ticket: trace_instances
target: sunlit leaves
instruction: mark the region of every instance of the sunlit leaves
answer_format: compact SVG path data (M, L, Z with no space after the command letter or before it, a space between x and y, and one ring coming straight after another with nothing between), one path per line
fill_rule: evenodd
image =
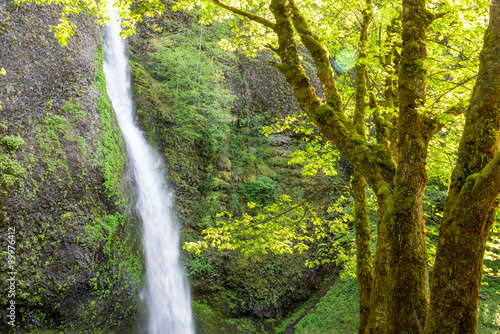
M108 8L108 1L88 0L14 0L16 4L28 3L33 2L37 4L51 4L61 6L59 24L50 28L61 45L67 45L71 37L74 33L74 29L78 29L72 20L72 15L82 13L88 14L93 16L96 23L102 26L106 25L109 21ZM118 11L122 20L122 37L133 35L135 32L135 27L137 23L142 21L144 16L151 16L163 13L165 9L163 3L159 0L117 0L113 5Z
M177 2L173 7L174 10L190 10L196 12L199 18L200 23L205 24L210 24L216 22L224 21L230 25L234 37L224 40L220 45L227 50L232 50L236 49L245 54L255 57L258 50L264 49L266 44L274 45L276 42L272 30L259 24L241 17L236 17L230 12L222 9L216 5L210 0L197 1L193 0L182 0ZM271 15L268 10L268 2L250 1L222 1L224 4L235 7L243 11L254 14L266 19L271 19Z
M466 105L470 97L478 67L479 62L478 58L487 21L488 9L488 1L458 1L450 0L445 2L439 1L429 3L431 8L437 11L448 12L445 16L434 21L430 27L428 39L428 94L426 108L431 115L440 115L453 107Z
M67 45L71 36L74 34L73 30L76 26L72 23L68 21L67 17L62 17L61 16L60 21L59 25L50 27L50 31L53 31L54 33L55 38L59 41L61 45Z
M217 216L224 219L217 222L215 227L209 228L203 231L203 239L197 242L188 242L183 247L189 251L198 253L207 248L215 248L219 250L237 250L246 255L253 254L268 254L302 253L307 250L316 252L313 260L307 262L308 267L332 261L346 261L351 258L352 246L351 234L347 224L350 217L342 214L348 200L346 197L341 197L329 208L332 219L325 219L317 213L310 203L303 203L303 205L296 205L290 196L282 195L277 202L261 208L252 202L248 203L249 212L243 214L240 218L236 218L231 214L225 211Z
M461 116L453 118L453 121L448 122L446 126L436 135L432 139L429 145L429 151L427 163L429 178L437 178L444 184L448 185L451 175L451 173L456 162L457 151L462 131L463 125L465 118L462 114Z
M307 117L303 114L294 114L281 119L277 119L275 125L271 126L265 126L262 133L267 136L284 132L291 131L301 136L302 143L297 149L293 151L292 156L288 163L291 164L297 164L301 166L303 175L315 175L320 171L329 176L337 175L335 163L339 159L340 155L331 142L327 141L321 136L315 133L315 127Z

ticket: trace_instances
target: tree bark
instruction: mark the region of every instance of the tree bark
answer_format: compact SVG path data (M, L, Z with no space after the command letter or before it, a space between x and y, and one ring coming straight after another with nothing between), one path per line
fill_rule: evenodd
M364 334L368 322L370 310L370 300L373 277L373 268L372 253L370 241L370 233L368 213L366 205L367 205L365 190L366 183L364 179L356 170L351 181L352 190L354 197L355 212L354 221L356 237L356 273L360 295L359 299L360 313L360 319L358 329L358 334Z
M387 183L391 183L395 172L395 163L388 148L373 145L357 133L343 111L341 97L337 90L327 50L317 35L313 33L307 22L300 12L293 0L272 0L270 9L276 19L275 30L278 37L279 48L274 50L282 59L282 64L276 67L283 73L293 89L300 106L319 129L323 135L333 142L339 150L366 179L375 191ZM309 50L318 69L317 75L320 79L327 102L323 104L316 94L301 64L294 36L294 28L298 33L304 46Z
M431 304L425 333L445 333L468 334L476 333L479 292L481 286L483 257L488 236L494 220L500 189L500 152L499 143L500 121L500 0L492 0L490 7L490 18L488 27L485 33L483 49L480 55L480 67L466 119L464 131L459 147L457 164L453 172L448 196L445 205L441 226L432 283Z
M272 0L270 9L276 20L276 31L280 47L274 51L281 57L283 63L277 67L283 73L295 92L299 104L326 137L334 143L339 150L353 165L356 171L363 175L376 193L379 205L379 220L376 257L375 261L374 278L372 283L368 324L366 331L370 333L385 333L387 315L388 267L387 225L392 215L392 193L391 186L395 173L395 164L389 148L385 145L371 145L356 128L360 126L350 124L343 112L340 96L336 88L328 53L318 37L313 33L293 1ZM304 45L310 52L318 69L318 73L326 98L326 104L321 103L310 84L309 79L301 66L295 41L293 37L293 27L297 31Z
M343 110L341 97L337 90L327 49L310 27L293 0L271 0L270 10L276 22L263 19L228 6L221 6L271 28L278 37L278 48L271 47L283 61L275 65L294 89L298 103L324 136L333 142L339 150L351 163L357 172L365 178L377 195L379 219L377 248L371 293L369 318L365 333L422 333L425 329L429 303L428 264L422 202L427 179L425 162L430 139L437 130L436 121L427 117L424 111L426 88L427 25L438 16L426 11L425 0L403 0L402 27L402 50L399 64L398 95L391 98L399 103L399 115L397 127L397 139L392 137L389 146L383 137L376 145L370 143L347 118ZM463 139L459 151L459 160L453 176L443 218L433 283L432 306L427 329L428 333L472 333L477 307L477 299L481 278L481 261L493 211L497 204L495 200L500 190L500 155L496 155L498 147L500 93L499 74L499 0L492 0L489 27L485 36L485 45L481 58L480 74L473 95ZM294 35L295 31L312 55L325 96L326 104L317 96L301 64ZM380 115L379 125L391 125ZM463 292L470 293L475 302L463 297ZM392 153L397 153L397 168Z
M428 261L425 236L425 223L423 217L423 198L427 180L426 162L428 146L432 133L429 121L424 114L423 109L426 97L426 71L425 61L427 57L427 28L431 18L425 7L425 0L403 0L401 65L399 77L399 108L398 131L398 166L395 180L394 201L394 218L389 226L388 235L390 248L389 257L390 274L388 308L388 333L400 334L407 333L423 333L427 316L429 298Z
M392 218L393 204L393 195L388 185L377 193L378 213L378 223L376 252L373 279L370 302L370 311L368 324L365 330L365 334L381 334L386 333L387 325L388 279L389 281L389 269L388 265L389 251L389 247L387 237L387 229Z
M364 334L367 325L369 320L371 291L373 278L373 266L372 253L370 241L371 237L367 207L366 192L366 182L364 177L360 173L355 170L351 183L352 191L354 199L355 212L354 221L356 237L356 273L360 295L359 299L360 315L360 319L358 329L358 334ZM366 139L365 128L365 114L367 90L367 78L366 66L364 62L366 57L365 46L367 40L369 24L371 19L372 11L372 5L371 0L367 0L365 9L363 13L359 45L359 57L355 69L356 76L355 81L356 93L355 106L355 110L353 122L354 127L360 136Z

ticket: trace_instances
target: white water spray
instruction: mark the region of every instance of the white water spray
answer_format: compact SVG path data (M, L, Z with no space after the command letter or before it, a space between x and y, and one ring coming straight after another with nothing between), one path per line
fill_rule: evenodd
M149 317L148 334L190 334L194 333L191 310L189 286L179 263L179 231L172 214L172 195L165 186L163 176L162 161L156 153L150 148L143 134L135 124L133 114L134 106L131 94L130 74L125 51L125 42L119 35L121 29L117 10L112 7L109 11L111 21L104 31L104 70L107 87L107 92L112 104L133 165L136 187L137 206L143 225L143 244L145 250Z

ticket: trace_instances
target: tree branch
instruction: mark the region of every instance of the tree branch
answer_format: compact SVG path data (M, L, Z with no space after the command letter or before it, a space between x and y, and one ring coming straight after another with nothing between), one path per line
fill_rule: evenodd
M474 186L472 192L472 198L476 199L479 207L477 208L478 212L489 212L493 204L500 193L500 153L497 153L493 159L485 166L475 180Z
M428 25L435 21L436 20L443 17L451 12L449 11L443 12L439 12L435 13L431 11L427 11L428 21Z
M277 215L264 220L258 223L254 223L251 225L263 224L284 215L289 212L311 201L318 195L325 190L330 189L342 189L348 192L352 197L353 195L350 187L338 185L334 185L332 186L326 186L320 189L315 193L311 196L307 198L300 203L284 211Z
M441 98L442 98L447 94L457 88L464 85L464 84L478 76L478 74L475 75L464 80L460 82L451 88L442 93L441 95L437 97L429 109L431 110L433 109L435 104L439 102Z
M214 4L215 4L236 14L246 17L251 20L261 24L273 30L277 29L276 28L276 25L272 22L266 19L259 16L239 9L222 3L218 0L212 0Z
M303 44L310 52L314 61L318 71L317 74L320 80L327 103L340 112L342 109L342 104L341 97L336 87L334 76L334 72L329 59L329 54L325 46L322 45L320 37L314 33L300 11L294 0L289 0L288 4L291 14L291 20L300 37Z
M282 60L281 64L272 64L285 76L287 81L294 90L298 102L301 108L314 123L323 135L336 145L339 150L365 178L375 192L393 182L395 171L395 162L389 151L381 150L377 145L373 145L357 133L350 121L343 112L341 98L336 89L329 58L325 58L328 54L318 37L314 35L308 26L302 24L305 20L298 11L298 7L290 8L291 4L289 0L272 0L270 7L276 21L276 32L279 46L276 52ZM318 73L323 77L322 81L331 80L325 84L330 95L326 103L322 103L321 99L317 96L301 63L294 35L294 21L297 26L296 30L302 31L303 40L309 47L311 52L318 62L327 62L319 68L326 69L324 73Z
M441 120L436 117L432 119L429 125L431 136L431 137L438 133L447 122L445 119ZM466 112L467 108L465 107L460 107L454 106L444 112L444 114L456 116L458 116Z

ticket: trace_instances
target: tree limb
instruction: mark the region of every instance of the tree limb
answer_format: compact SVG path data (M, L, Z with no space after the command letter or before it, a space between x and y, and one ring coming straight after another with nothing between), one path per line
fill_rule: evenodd
M288 83L292 86L300 106L323 134L336 145L339 150L366 179L375 191L387 184L392 184L395 171L395 161L388 150L382 151L372 145L365 139L358 134L351 123L343 112L341 99L335 85L333 73L326 48L322 44L320 38L313 33L296 6L293 2L281 0L272 0L270 8L276 20L276 32L278 36L279 47L277 52L283 63L279 65L274 64L285 76ZM323 104L315 92L301 64L294 36L294 27L299 33L304 44L308 48L319 67L318 71L323 84L327 103Z
M246 17L251 20L261 24L273 30L277 29L276 28L276 25L272 22L266 19L259 16L239 9L222 3L218 0L212 0L214 4L215 4L236 14Z
M292 22L300 37L303 44L310 52L314 61L318 71L317 74L320 80L327 103L339 111L342 111L342 104L341 97L336 87L334 76L334 72L329 59L329 54L325 46L322 45L320 37L314 33L300 11L294 0L289 0L288 5L290 9Z
M439 117L434 117L436 118L432 119L429 126L430 128L431 137L438 133L447 122L445 121L447 120L441 120L437 118ZM466 112L467 108L468 107L460 107L454 106L444 112L444 114L456 116L458 116Z
M342 189L348 192L352 197L353 195L350 187L339 185L334 185L332 186L326 186L320 189L315 193L311 196L307 198L300 203L284 211L277 215L264 220L258 223L254 223L251 225L263 224L284 215L289 212L311 201L318 195L325 190L330 189Z
M474 186L472 192L472 198L477 199L478 205L477 211L482 212L489 212L494 202L500 193L500 152L495 155L495 156L482 170L475 180Z

